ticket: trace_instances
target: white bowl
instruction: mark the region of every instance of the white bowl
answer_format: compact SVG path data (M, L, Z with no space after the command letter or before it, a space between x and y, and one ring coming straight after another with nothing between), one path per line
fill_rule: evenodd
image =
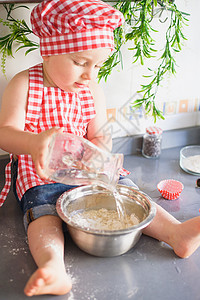
M200 145L193 145L191 146L187 146L181 149L180 154L180 167L186 172L195 175L200 175Z

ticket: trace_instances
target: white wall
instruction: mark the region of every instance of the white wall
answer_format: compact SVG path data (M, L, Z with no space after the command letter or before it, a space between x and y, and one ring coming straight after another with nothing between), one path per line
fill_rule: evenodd
M200 78L199 74L200 66L200 26L199 22L200 0L176 0L176 4L180 10L190 13L190 18L189 25L183 30L188 39L185 44L181 53L176 56L178 65L176 76L171 76L165 80L159 90L156 100L160 108L164 110L165 120L159 121L155 124L166 130L191 126L200 125ZM153 123L152 118L146 118L141 110L133 115L131 109L131 103L136 97L136 92L140 87L140 83L142 83L142 74L146 74L145 67L142 67L137 64L132 64L132 52L126 49L132 45L128 45L123 49L124 63L124 69L115 70L108 79L107 83L101 82L103 88L107 99L107 109L108 117L111 118L110 122L114 137L136 134L144 132L146 126ZM15 59L11 58L7 59L6 66L6 70L7 80L0 71L0 98L2 97L3 91L9 80L18 72L41 61L39 50L31 53L25 57L23 51L14 54ZM15 12L16 17L25 19L30 26L29 17L30 12L25 9L20 9ZM0 4L0 18L4 18L5 14L3 6ZM5 28L0 25L1 35L6 34ZM30 10L37 4L29 4ZM162 33L159 37L159 43L162 43ZM162 26L157 19L154 23ZM151 66L148 61L146 65ZM36 40L38 38L32 37ZM155 67L153 64L151 67Z
M178 66L176 76L171 76L161 83L156 99L157 104L164 112L165 120L158 121L156 124L166 130L186 127L200 125L200 77L199 73L200 67L200 23L199 19L200 1L196 0L176 0L176 4L180 10L190 13L189 22L189 26L184 27L184 34L188 39L184 43L181 53L176 55L177 64ZM110 116L113 115L116 120L113 125L114 136L120 136L132 134L142 133L149 124L153 124L152 118L145 119L144 115L140 112L134 117L130 110L130 104L132 99L136 99L136 91L140 89L138 85L142 83L142 74L146 74L146 68L131 63L131 59L132 53L124 48L124 54L125 58L124 65L124 70L120 72L115 72L110 78L108 82L109 86L102 84L105 89ZM157 40L162 44L164 34L159 34ZM155 66L146 61L146 66L154 68ZM126 112L126 116L122 116L122 106ZM160 23L157 19L152 26Z

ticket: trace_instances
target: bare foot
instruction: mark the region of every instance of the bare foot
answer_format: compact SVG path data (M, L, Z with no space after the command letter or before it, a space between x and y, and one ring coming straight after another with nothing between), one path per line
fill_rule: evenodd
M33 274L30 278L25 287L24 292L27 296L40 295L46 294L63 295L70 291L72 286L70 277L66 274L65 270L61 271L62 270L57 270L57 273L54 268L48 267L44 267L42 268L38 268Z
M184 258L188 257L194 253L196 249L200 246L200 217L196 217L182 223L176 225L178 229L176 232L172 242L171 245L173 247L174 251L179 257Z

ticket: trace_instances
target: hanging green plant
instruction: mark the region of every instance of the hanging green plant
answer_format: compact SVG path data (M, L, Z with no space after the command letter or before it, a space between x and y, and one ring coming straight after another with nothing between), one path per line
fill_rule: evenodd
M160 62L157 69L153 70L147 67L148 74L142 76L150 79L149 82L141 85L141 89L137 93L143 96L132 103L132 109L137 109L144 105L146 114L151 114L154 118L154 122L158 118L164 119L163 114L156 106L155 100L160 82L164 79L167 74L176 74L176 65L175 54L181 51L182 43L186 38L183 33L183 29L187 24L189 14L180 11L173 0L165 0L161 1L157 0L139 0L135 1L129 0L118 0L115 7L121 11L125 17L126 25L129 25L129 33L123 33L123 27L115 31L116 50L109 59L104 64L99 73L99 79L104 78L106 81L109 74L110 75L113 68L119 64L123 65L122 61L121 46L128 41L133 41L133 47L128 49L133 51L133 63L140 61L140 65L144 65L144 59L155 59L155 52L159 52L155 47L155 41L152 37L152 33L160 31L154 29L151 25L151 23L155 17L158 17L160 21L160 26L163 23L168 22L168 26L165 33L165 44L164 49L158 49L161 51ZM162 14L167 11L168 15L163 21L162 19Z
M150 81L146 84L141 84L141 88L137 94L143 96L132 102L132 108L137 109L144 105L146 114L153 115L155 123L158 117L164 119L163 114L156 106L156 96L160 83L168 74L176 74L176 65L175 54L181 51L182 44L186 38L183 33L183 29L187 24L189 14L180 11L173 0L119 0L114 2L113 6L120 10L123 14L125 19L125 26L116 29L114 33L115 39L115 52L109 57L100 70L98 76L99 80L103 79L106 81L111 72L120 64L123 69L123 57L121 51L122 45L130 41L134 44L129 50L133 52L133 63L138 62L144 66L144 61L149 59L158 61L158 59L155 55L156 52L161 51L158 67L154 70L147 67L147 74L142 76ZM24 8L28 9L28 7L23 5L16 6L13 4L3 4L7 14L6 21L0 19L0 23L9 28L9 34L0 38L0 53L2 54L1 63L1 68L4 75L6 74L6 58L13 55L13 50L15 45L17 51L24 48L27 48L25 55L34 50L38 49L39 44L28 38L32 32L24 20L20 20L16 19L11 15L14 10L20 8ZM152 22L155 18L159 18L161 24L167 22L168 25L165 32L165 45L163 49L157 49L155 41L153 37L160 30L153 28ZM163 12L167 12L167 16L163 21Z
M7 13L7 15L6 20L0 19L0 25L1 23L9 29L9 33L6 35L2 37L0 37L0 53L2 54L1 63L1 69L4 75L6 75L6 58L9 56L15 57L13 55L13 49L15 45L16 47L16 52L20 50L20 49L27 48L25 55L26 55L30 52L39 48L39 44L38 43L33 41L28 38L29 35L32 34L32 30L30 29L25 21L26 20L19 20L14 18L11 14L14 10L19 8L23 8L30 9L26 6L22 5L16 6L13 4L3 4L4 7Z

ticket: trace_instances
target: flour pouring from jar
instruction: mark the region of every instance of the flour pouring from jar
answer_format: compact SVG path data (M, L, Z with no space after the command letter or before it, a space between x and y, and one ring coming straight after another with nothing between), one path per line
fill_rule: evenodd
M125 209L123 206L123 201L120 195L115 188L119 178L119 172L123 165L123 154L114 154L104 151L86 139L74 135L70 133L56 133L53 137L49 147L49 152L46 161L44 173L53 181L70 185L85 185L96 184L111 191L115 197L116 203L116 207L120 220L124 223L126 223L126 214Z

